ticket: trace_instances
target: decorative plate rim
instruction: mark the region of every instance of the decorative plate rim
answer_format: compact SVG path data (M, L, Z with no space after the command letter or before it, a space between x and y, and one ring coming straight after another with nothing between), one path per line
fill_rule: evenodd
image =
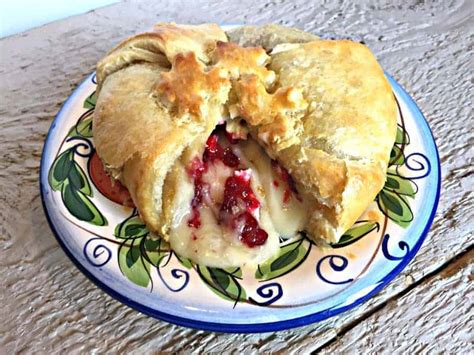
M75 101L76 96L87 83L89 76L78 86L66 100L53 120L45 140L41 157L39 178L41 199L44 212L49 225L58 243L77 268L91 281L110 296L122 303L144 314L173 324L202 330L231 333L257 333L275 331L293 328L321 321L339 314L355 307L369 299L379 292L399 274L415 256L423 243L435 217L440 197L441 177L441 169L439 155L435 139L427 121L423 114L415 102L402 86L397 83L389 74L385 73L392 86L403 99L415 119L417 126L424 126L431 136L427 136L427 141L433 145L436 162L434 166L438 178L436 182L436 194L430 215L416 243L398 265L381 280L379 284L366 294L347 305L340 307L321 311L295 318L263 323L241 324L210 322L186 318L174 315L151 308L131 299L98 279L94 274L86 269L62 241L60 232L52 222L45 200L46 189L42 181L48 174L44 160L46 159L45 152L56 124L64 114L65 110Z

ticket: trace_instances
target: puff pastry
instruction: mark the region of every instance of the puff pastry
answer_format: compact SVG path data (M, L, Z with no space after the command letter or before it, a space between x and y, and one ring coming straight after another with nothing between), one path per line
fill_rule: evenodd
M95 146L107 170L127 187L143 219L151 229L165 238L174 235L173 226L177 217L189 212L192 189L189 184L189 167L195 158L209 153L209 138L217 126L225 122L230 130L248 133L262 148L246 143L237 153L247 165L259 169L252 154L261 149L284 171L289 171L294 189L302 203L299 208L306 216L294 227L303 230L312 238L335 242L359 217L383 186L391 148L395 139L397 111L392 92L381 68L368 48L355 42L319 40L316 36L297 30L274 25L260 27L245 26L226 33L215 24L195 25L158 24L150 31L128 39L116 47L97 64L98 98L93 125ZM224 263L214 260L210 264L221 266L242 264L232 260L232 255ZM264 226L265 213L262 209L256 216ZM276 250L274 240L266 252L266 257ZM254 193L264 199L268 191ZM248 257L258 259L254 253Z

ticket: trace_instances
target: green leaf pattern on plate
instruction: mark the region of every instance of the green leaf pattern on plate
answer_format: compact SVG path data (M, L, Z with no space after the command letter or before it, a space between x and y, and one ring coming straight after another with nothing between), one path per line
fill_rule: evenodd
M94 109L96 105L97 98L96 91L95 91L89 95L85 100L83 106L84 108L89 109Z
M391 170L389 170L387 175L387 179L385 184L384 189L398 194L408 196L413 198L417 192L415 183L410 180L398 175Z
M149 231L143 221L135 214L134 214L118 225L116 226L114 235L118 238L122 239L137 238L142 237L148 235Z
M201 278L210 289L221 298L234 302L234 307L239 302L248 300L245 290L238 281L240 277L233 273L231 273L224 269L208 267L197 265L196 267L199 275Z
M383 189L378 196L378 204L381 211L389 218L396 223L402 227L407 227L413 220L413 214L411 210L406 196L401 195L391 191L387 189Z
M190 259L182 257L181 257L176 254L176 256L178 260L184 267L188 269L192 269L193 267L193 263Z
M70 180L67 180L62 186L61 192L63 201L68 211L77 218L82 221L85 221L98 226L103 226L107 225L107 221L105 218L87 196L85 193L78 189L70 183Z
M404 156L402 151L399 146L394 145L392 148L390 155L390 158L389 165L403 165L405 161Z
M70 130L68 134L68 137L75 137L92 138L93 134L92 128L93 120L93 109L90 109L90 110L83 114L79 120L76 125L73 126Z
M402 126L398 125L395 143L393 148L391 154L385 185L376 198L378 206L381 212L391 220L403 228L409 227L414 218L412 211L410 207L409 198L414 198L418 188L414 181L401 175L398 171L398 167L405 163L404 149L411 142L408 134Z
M79 164L74 159L74 148L70 148L58 156L52 166L49 172L48 179L50 185L53 190L61 192L62 200L66 208L73 216L82 221L88 222L94 225L101 226L107 225L107 220L91 200L93 193L87 176Z
M118 259L119 266L122 273L124 275L131 281L138 286L147 287L151 281L150 272L150 263L143 256L141 250L141 240L135 240L131 239L131 244L122 243L119 248Z
M188 270L194 270L209 289L221 298L233 302L235 306L239 302L248 302L247 293L241 284L242 276L241 268L220 269L198 265L187 259L174 254L167 242L151 235L135 209L132 215L116 226L114 235L119 245L117 256L119 268L124 276L133 283L141 287L153 286L152 273L154 268L165 267L174 255L181 265ZM107 226L107 220L92 201L93 193L88 177L76 160L74 146L58 154L49 171L48 180L52 190L60 192L66 209L77 219L99 226ZM405 164L404 150L410 142L409 136L403 126L398 124L395 143L390 156L388 173L385 185L376 198L377 204L386 217L402 227L408 227L414 217L408 200L414 198L418 190L415 182L398 174L398 168ZM313 243L302 236L296 240L282 242L279 252L273 257L258 266L254 274L255 278L261 282L272 280L283 276L298 268L309 255ZM97 96L95 91L84 100L83 107L87 110L70 130L66 138L89 140L92 138L93 113L96 105ZM370 233L379 231L380 225L377 221L360 220L342 236L338 243L331 244L331 248L343 248L356 242Z
M402 145L408 145L410 142L409 136L403 126L399 125L397 125L397 130L395 142L395 145L399 144Z
M330 244L332 248L340 248L345 247L354 243L359 240L363 237L375 230L378 231L380 227L378 222L374 221L361 220L356 222L353 227L346 231L337 243Z
M148 287L152 281L151 277L152 267L159 267L165 257L170 257L171 250L169 244L160 238L154 237L148 230L146 226L140 219L136 210L134 210L130 217L129 217L115 227L114 233L115 237L121 241L119 246L118 261L122 274L135 284L142 287Z
M270 280L284 275L295 269L304 261L308 254L311 244L306 242L305 238L301 237L299 239L288 244L281 246L278 254L263 263L259 265L255 273L255 278L264 281Z
M115 237L121 241L119 249L118 261L122 274L135 284L142 287L149 287L151 280L151 276L153 269L150 267L159 268L164 267L164 258L168 260L174 255L179 262L187 269L195 269L198 273L200 277L210 289L224 299L239 302L247 298L244 288L240 285L239 281L242 277L242 272L240 268L220 269L196 265L189 259L176 255L171 249L168 243L161 238L153 237L139 217L135 209L132 215L116 226L114 233Z

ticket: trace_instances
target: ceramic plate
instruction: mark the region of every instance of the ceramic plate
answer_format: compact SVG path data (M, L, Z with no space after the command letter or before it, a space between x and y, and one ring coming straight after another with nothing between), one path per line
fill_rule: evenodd
M399 112L397 137L392 151L386 184L367 211L343 237L339 243L322 250L303 236L281 242L278 255L254 268L217 269L197 265L179 257L170 250L166 242L153 240L133 207L126 207L115 202L117 196L100 186L101 176L91 130L95 100L96 81L93 73L72 94L54 120L46 140L41 163L41 191L46 215L59 243L75 264L96 284L116 299L146 314L175 324L209 330L229 332L262 332L290 328L322 320L354 307L377 293L399 273L417 253L433 219L439 197L440 171L436 146L426 121L413 101L394 79L388 76L398 103Z

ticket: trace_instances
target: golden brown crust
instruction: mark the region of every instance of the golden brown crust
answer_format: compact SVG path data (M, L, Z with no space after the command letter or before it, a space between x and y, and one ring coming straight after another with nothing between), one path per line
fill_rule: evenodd
M240 116L246 120L253 136L264 145L268 153L290 171L303 195L312 202L313 209L306 229L310 235L334 241L355 222L383 186L387 164L396 129L396 107L391 89L377 61L366 47L350 41L323 41L297 31L286 32L280 28L273 33L248 28L233 33L231 38L240 43L261 44L272 51L269 57L262 48L254 47L243 48L233 43L226 43L225 34L215 25L188 26L160 23L153 31L133 37L116 47L98 65L97 71L99 95L94 120L94 138L99 156L121 179L128 188L142 216L151 229L166 235L172 215L172 196L178 189L179 181L176 164L183 153L199 149L227 110L231 117ZM239 33L246 37L239 40Z
M366 46L350 41L315 41L310 43L277 46L272 53L271 69L277 73L279 78L278 85L300 89L309 104L308 112L304 118L300 144L278 153L278 158L283 165L291 171L302 188L311 192L315 202L314 217L307 228L311 235L321 235L331 241L336 241L343 232L350 227L366 208L383 186L388 162L396 131L397 111L391 88L375 58ZM319 216L319 210L325 210L324 219Z
M151 95L157 76L159 77L159 69L143 64L128 67L109 76L105 83L97 104L94 119L94 140L97 151L102 160L110 167L121 173L120 179L130 191L135 204L139 206L140 212L149 225L155 228L159 225L159 214L161 206L153 199L160 199L152 190L161 186L169 169L186 146L190 142L201 134L208 134L203 127L191 124L181 127L177 126L169 113L161 106L156 104L156 99Z
M172 109L176 111L176 116L181 117L190 114L198 118L202 118L204 112L203 107L206 103L209 97L215 96L221 91L227 93L230 88L230 83L225 71L216 67L206 71L203 63L198 61L193 51L183 54L181 53L176 55L171 70L167 72L162 73L161 77L155 88L156 91L172 105Z
M174 23L159 23L153 27L153 33L158 35L162 42L164 47L163 51L171 63L177 54L188 52L193 52L199 60L207 63L210 59L209 55L214 49L216 41L227 41L227 37L221 28L215 24L189 25L177 25Z
M283 149L300 142L300 136L302 129L301 121L305 113L307 107L307 103L304 99L300 91L291 87L280 87L272 94L267 92L261 80L255 75L246 75L236 82L234 88L239 101L235 106L240 115L252 126L256 128L259 140L267 145L269 145L276 151Z
M248 75L252 74L257 76L264 84L267 88L274 82L275 78L274 72L268 70L266 66L270 58L261 47L240 47L234 43L218 41L214 52L213 53L213 62L215 66L223 69L229 72L231 79L236 80L242 75Z
M214 49L216 41L227 41L226 35L216 24L190 25L179 25L172 23L162 23L156 25L152 30L132 37L122 42L110 51L106 57L99 61L96 69L98 85L98 92L100 92L102 84L106 77L116 71L120 70L129 65L137 63L155 63L165 68L169 67L178 53L193 52L198 59L206 63L210 60L209 55Z
M189 61L185 61L184 65L200 65L196 59L209 60L208 54L213 51L217 40L226 41L225 33L215 25L185 26L170 24L162 24L155 27L153 32L132 37L113 49L97 66L98 92L98 99L94 116L94 142L98 153L108 169L114 172L115 177L119 178L130 191L133 200L143 218L152 230L158 231L165 221L161 218L162 208L162 189L167 174L186 147L199 137L208 137L220 117L223 102L213 96L226 98L225 90L215 95L210 95L200 107L202 115L208 119L204 122L191 114L184 116L182 111L177 120L177 114L169 110L156 89L166 72L168 80L162 82L171 84L173 74L167 73L170 64L179 53L192 50ZM174 89L172 84L168 90Z
M388 161L396 129L396 106L391 88L378 62L366 46L352 41L342 40L338 41L317 41L304 44L292 45L281 50L275 48L270 67L279 74L279 86L293 86L302 90L306 99L310 101L309 114L304 120L305 130L308 134L308 145L326 150L332 154L343 158Z

